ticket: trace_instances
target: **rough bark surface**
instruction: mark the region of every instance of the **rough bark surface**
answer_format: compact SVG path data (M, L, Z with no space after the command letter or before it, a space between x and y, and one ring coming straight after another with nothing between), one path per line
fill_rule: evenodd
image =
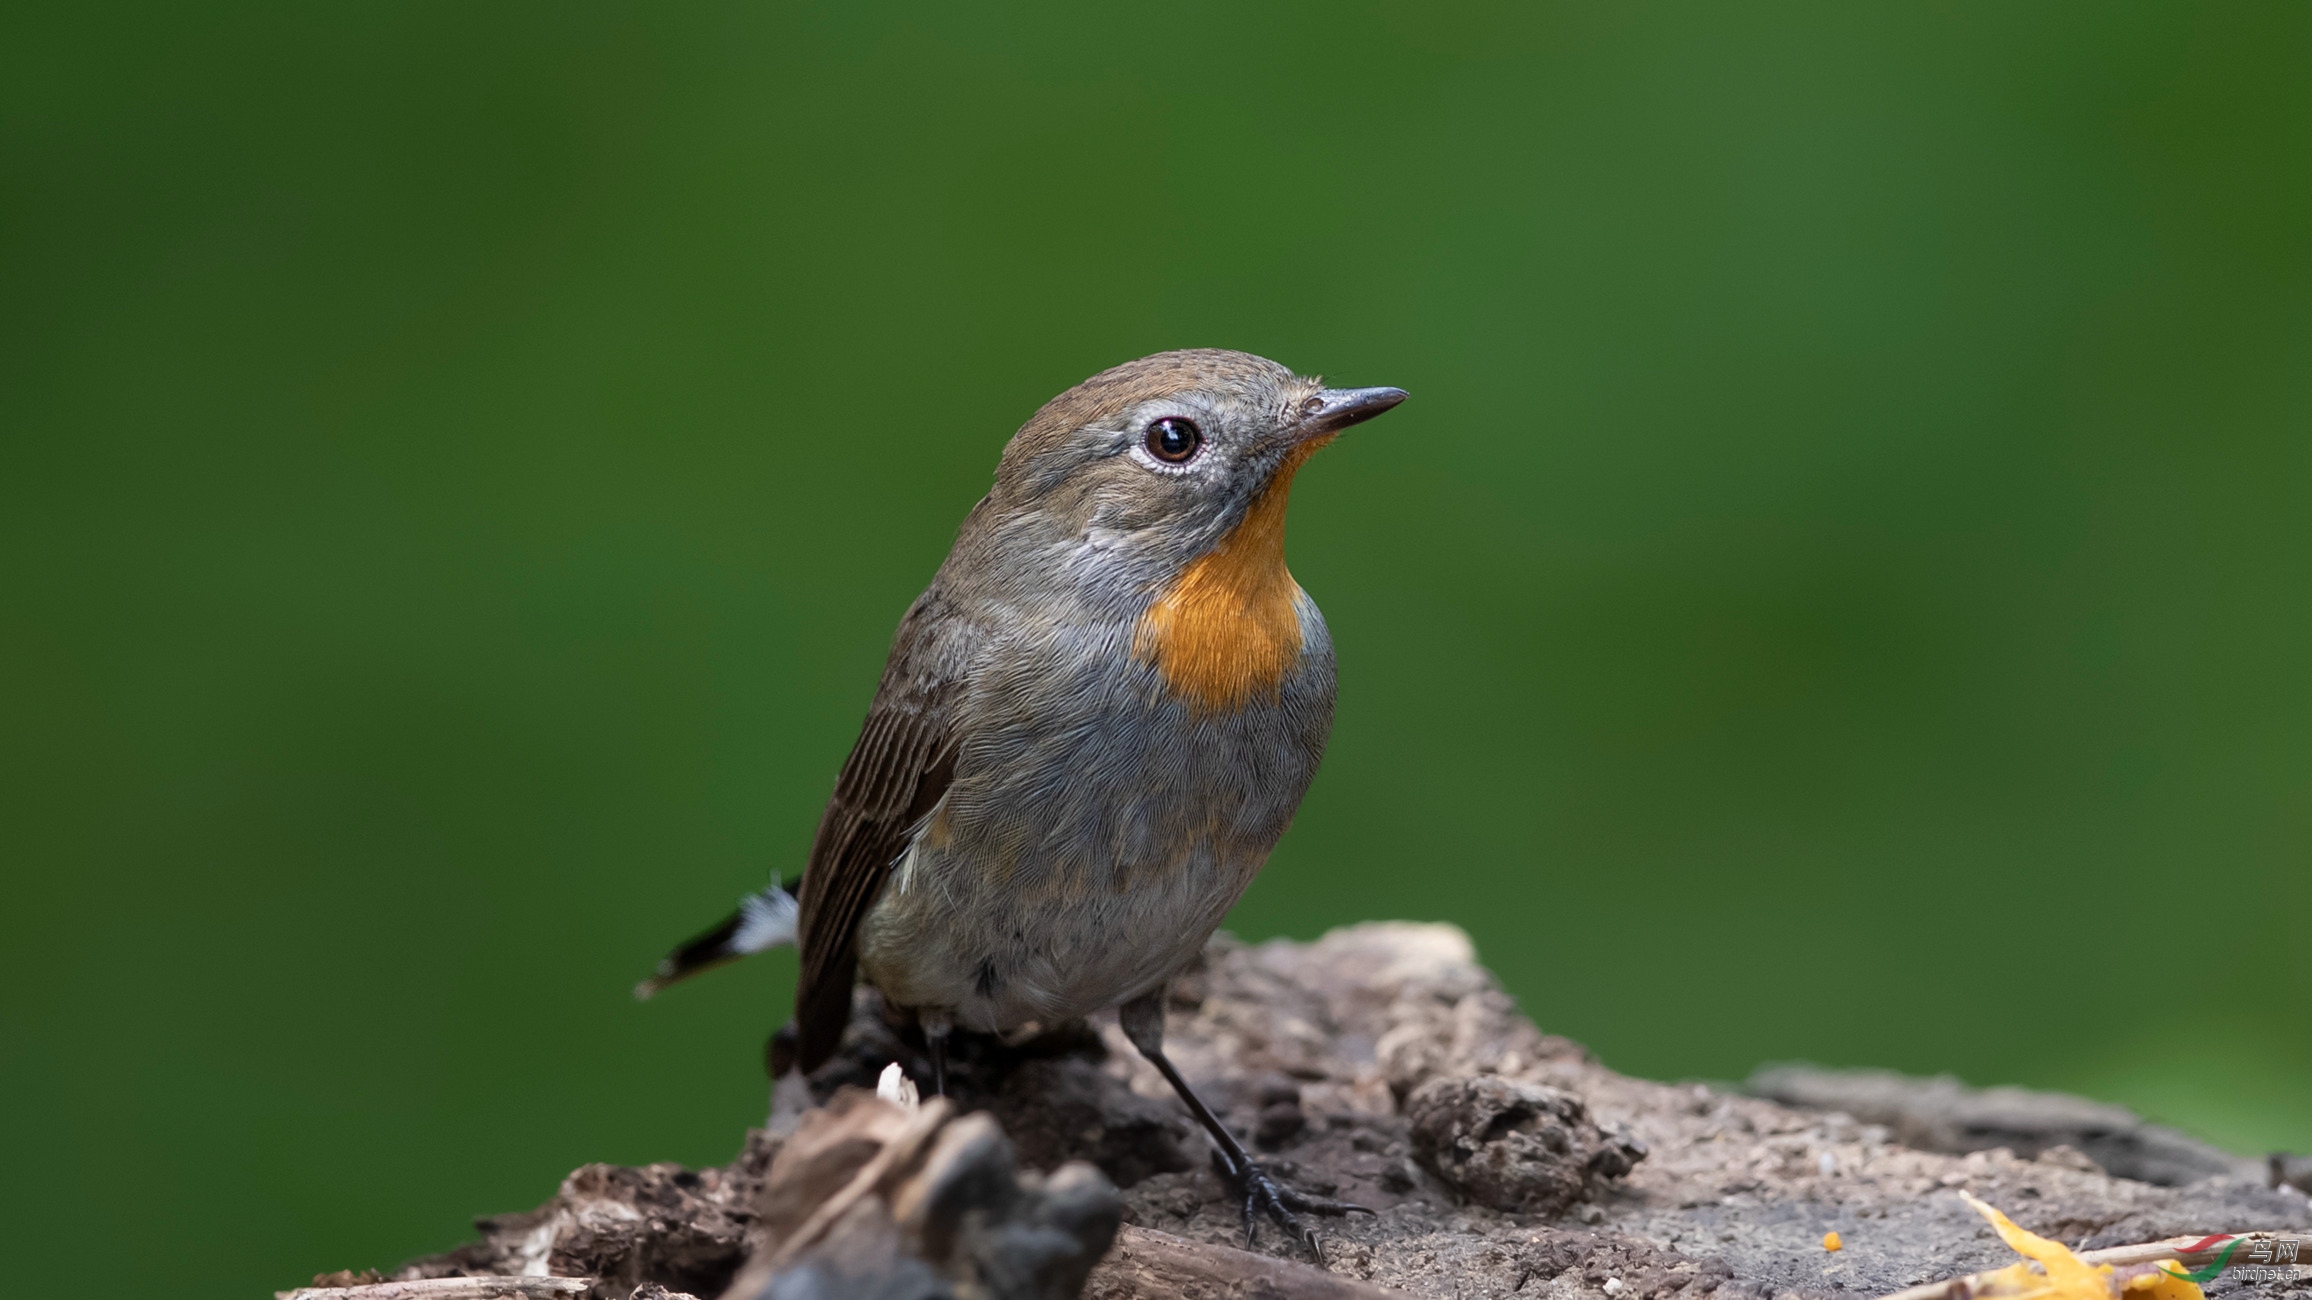
M1777 1296L1873 1296L2014 1260L1957 1194L1964 1188L2004 1209L2027 1229L2085 1248L2190 1234L2312 1227L2312 1203L2236 1164L2176 1187L2111 1176L2069 1143L2046 1143L2032 1160L2002 1147L1958 1156L1902 1145L1895 1111L1876 1122L1701 1086L1635 1080L1604 1068L1576 1043L1537 1031L1477 963L1465 935L1449 926L1380 922L1337 931L1312 944L1213 942L1204 966L1174 990L1167 1048L1206 1100L1302 1189L1369 1205L1376 1214L1320 1221L1331 1280L1309 1268L1278 1232L1264 1230L1255 1249L1274 1276L1262 1281L1243 1264L1241 1216L1182 1111L1113 1025L1070 1026L1017 1045L958 1038L948 1079L956 1107L994 1117L1029 1170L1089 1161L1121 1191L1125 1229L1082 1293L1092 1296L1370 1295L1376 1287L1415 1296L1761 1300ZM811 1209L765 1197L773 1162L789 1138L754 1132L726 1169L584 1167L540 1210L478 1221L485 1240L405 1267L397 1277L539 1273L593 1275L598 1296L719 1295L764 1238L764 1222ZM843 1051L809 1082L822 1102L846 1084L869 1087L892 1060L928 1079L919 1038L886 1022L871 995L862 995ZM2312 1297L2312 1273L2290 1280L2216 1279L2210 1295ZM863 1221L860 1240L900 1242L885 1226Z

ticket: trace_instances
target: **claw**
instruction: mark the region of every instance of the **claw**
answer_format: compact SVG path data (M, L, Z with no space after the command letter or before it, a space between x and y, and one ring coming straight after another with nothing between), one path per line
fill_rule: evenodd
M1241 1169L1215 1152L1215 1162L1223 1176L1241 1194L1246 1250L1256 1243L1259 1220L1264 1215L1277 1223L1323 1267L1326 1261L1316 1233L1298 1217L1297 1212L1333 1216L1355 1213L1374 1214L1369 1207L1305 1194L1276 1178L1258 1165L1248 1161Z
M1331 1216L1340 1216L1352 1213L1375 1215L1376 1211L1363 1205L1314 1196L1297 1191L1288 1184L1276 1183L1274 1186L1279 1197L1288 1209Z

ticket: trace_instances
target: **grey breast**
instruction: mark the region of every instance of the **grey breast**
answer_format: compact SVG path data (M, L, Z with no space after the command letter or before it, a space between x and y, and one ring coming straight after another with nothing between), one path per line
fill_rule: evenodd
M1160 983L1191 959L1252 880L1286 827L1314 775L1330 729L1335 687L1333 650L1321 614L1304 592L1298 597L1303 653L1273 699L1233 713L1202 712L1170 694L1153 668L1131 656L1131 624L1122 618L986 627L957 713L960 745L953 782L898 864L860 928L860 956L867 977L899 1004L945 1010L967 1027L991 1031L1080 1015L1120 1003Z

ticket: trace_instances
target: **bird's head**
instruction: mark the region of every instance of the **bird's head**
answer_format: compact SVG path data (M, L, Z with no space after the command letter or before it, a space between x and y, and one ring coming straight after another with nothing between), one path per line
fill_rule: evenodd
M1103 371L1050 401L1014 435L1003 455L988 504L999 520L1032 525L1045 543L1070 546L1155 578L1217 548L1248 525L1273 529L1280 548L1282 513L1292 476L1306 458L1349 426L1388 411L1407 396L1396 388L1333 389L1257 355L1218 349L1193 349L1156 354Z

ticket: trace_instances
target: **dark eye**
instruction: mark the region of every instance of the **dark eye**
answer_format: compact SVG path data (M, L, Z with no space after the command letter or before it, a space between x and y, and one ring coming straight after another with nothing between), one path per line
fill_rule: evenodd
M1170 463L1183 463L1193 458L1203 444L1202 434L1192 421L1176 417L1166 417L1152 423L1147 429L1146 444L1150 452L1160 460Z

